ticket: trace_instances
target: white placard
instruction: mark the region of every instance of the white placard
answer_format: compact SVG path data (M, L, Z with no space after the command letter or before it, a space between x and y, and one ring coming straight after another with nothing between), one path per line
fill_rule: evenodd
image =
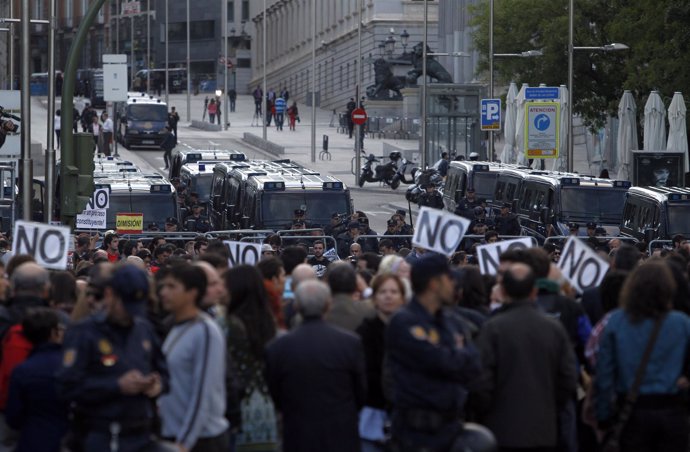
M237 265L245 264L250 265L254 265L259 262L261 255L261 244L248 242L228 241L223 241L223 243L229 251L230 256L228 260L229 266L231 268Z
M571 236L568 240L560 255L558 266L565 278L581 293L586 289L597 286L600 284L609 268L609 263L601 257L589 246L579 238Z
M103 64L103 97L106 102L126 102L128 89L127 64Z
M109 208L109 197L110 193L107 188L100 188L95 190L91 198L88 202L86 206L85 211L90 210L96 210L105 209Z
M511 249L524 249L532 247L534 243L532 239L528 237L520 238L483 245L477 246L477 257L481 273L491 275L496 275L498 271L500 255L504 252Z
M415 227L415 233L413 237L412 244L419 247L446 255L451 256L456 250L467 230L471 222L467 219L446 211L425 206L420 208Z
M38 223L22 221L16 221L13 233L14 237L12 251L15 256L19 254L28 254L34 257L37 263L45 268L63 270L67 268L67 260L69 248L70 234L70 228L65 226L55 226Z
M105 209L86 209L81 214L77 214L76 219L76 229L106 229L106 223L107 215Z

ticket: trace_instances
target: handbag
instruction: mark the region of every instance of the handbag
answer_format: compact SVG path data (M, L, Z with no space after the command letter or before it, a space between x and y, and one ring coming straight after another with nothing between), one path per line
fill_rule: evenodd
M624 403L619 411L617 420L610 433L602 445L602 452L616 452L620 451L620 440L624 429L632 413L632 411L639 395L639 390L657 338L661 329L665 316L661 316L656 321L645 349L640 363L636 371L635 378L632 386L626 395Z

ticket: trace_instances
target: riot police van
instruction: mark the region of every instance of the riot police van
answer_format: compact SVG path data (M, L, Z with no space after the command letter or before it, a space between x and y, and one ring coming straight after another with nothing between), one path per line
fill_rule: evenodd
M213 179L211 183L211 199L209 209L209 216L213 229L224 230L240 227L242 218L242 212L240 204L248 180L252 177L261 176L270 174L300 176L305 175L318 176L318 173L288 159L271 161L263 160L250 160L233 164L224 162L216 164L213 170Z
M686 237L690 237L690 188L670 187L632 187L626 195L620 227L621 235L635 238L640 241L663 240L671 240L674 235L681 234Z
M548 236L566 236L569 232L569 225L576 222L583 230L587 223L592 222L605 229L609 237L618 235L623 212L623 206L626 193L631 186L631 182L580 176L573 174L549 173L543 174L530 174L525 177L518 195L514 213L518 215L523 232L542 241Z
M181 169L183 165L191 163L196 163L200 161L211 162L221 162L225 161L236 162L241 162L246 160L245 154L239 151L227 149L211 150L183 149L176 148L172 151L169 178L180 177Z
M446 209L452 212L456 209L457 205L466 195L468 188L474 188L477 198L481 198L489 202L493 199L497 179L505 166L498 164L485 162L467 161L452 161L449 166L443 193L444 205Z
M159 149L164 139L163 130L167 124L168 107L164 102L151 96L132 96L125 102L118 103L118 123L117 138L127 150L133 147Z
M166 218L173 217L179 219L179 210L175 194L175 190L171 183L161 176L152 174L125 173L119 174L104 175L100 177L95 177L94 182L96 188L108 188L110 193L109 207L106 211L106 229L116 229L116 223L117 215L123 213L139 213L143 215L143 229L152 223L156 224L160 230L164 230Z
M239 210L242 215L240 223L240 227L244 229L268 229L279 230L284 228L293 221L295 209L301 209L306 212L305 219L312 227L324 227L329 224L331 213L336 212L350 216L353 210L352 203L349 190L343 182L331 176L311 175L289 175L268 174L249 177L239 203Z

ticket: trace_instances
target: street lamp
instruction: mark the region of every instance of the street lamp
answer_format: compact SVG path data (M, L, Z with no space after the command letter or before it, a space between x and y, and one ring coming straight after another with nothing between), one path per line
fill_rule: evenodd
M389 35L385 41L384 40L385 53L390 57L393 53L395 49L396 40L395 39L392 35Z
M401 43L403 47L403 55L406 55L406 49L410 35L407 31L406 28L400 35Z

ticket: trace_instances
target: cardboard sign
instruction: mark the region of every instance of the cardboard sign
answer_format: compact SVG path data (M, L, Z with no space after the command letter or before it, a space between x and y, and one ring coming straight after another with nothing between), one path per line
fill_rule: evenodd
M228 260L229 266L231 268L237 265L245 264L250 265L254 265L259 262L261 254L261 244L248 242L228 241L223 241L223 243L229 251L230 256Z
M578 238L571 236L562 250L558 265L565 278L581 293L586 289L597 286L600 284L609 268L609 263L598 255L595 251L584 242Z
M105 209L95 209L91 210L84 210L81 214L77 214L76 219L76 229L106 229L106 223L107 215Z
M143 213L116 213L116 229L119 234L138 234L142 233L143 227Z
M456 250L467 230L471 222L467 219L453 214L449 212L424 206L420 209L415 226L415 235L413 236L412 245L443 254L450 257Z
M87 204L85 210L92 210L105 209L109 208L109 199L110 193L108 189L104 188L100 188L95 190L91 198Z
M498 271L500 255L507 250L519 248L524 249L534 246L533 240L529 237L526 237L509 240L489 244L477 246L477 256L481 273L491 275L496 275Z
M14 228L13 255L26 254L33 256L37 263L46 268L60 270L65 270L67 267L67 259L69 250L70 238L70 228L65 226L56 226L39 223L21 221L17 221Z

